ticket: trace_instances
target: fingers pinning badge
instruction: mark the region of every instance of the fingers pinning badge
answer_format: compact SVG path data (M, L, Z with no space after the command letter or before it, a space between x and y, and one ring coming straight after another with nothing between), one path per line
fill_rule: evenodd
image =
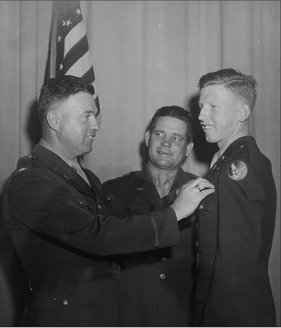
M239 181L243 180L246 176L248 172L248 168L246 163L240 160L235 160L237 161L233 161L228 168L228 175L232 180Z

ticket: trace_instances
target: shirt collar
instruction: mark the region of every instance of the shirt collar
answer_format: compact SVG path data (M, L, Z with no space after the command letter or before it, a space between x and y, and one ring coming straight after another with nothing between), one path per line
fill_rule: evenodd
M158 169L151 165L147 164L146 163L145 170L147 174L151 179L154 185L156 185L158 182L159 175L162 174L166 175L170 185L171 187L179 170L177 169L171 172L163 170Z

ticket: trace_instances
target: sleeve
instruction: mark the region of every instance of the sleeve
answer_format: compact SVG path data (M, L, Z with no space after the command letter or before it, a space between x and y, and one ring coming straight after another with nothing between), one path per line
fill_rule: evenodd
M110 215L106 216L92 211L85 202L79 201L79 197L73 197L70 191L51 177L30 173L19 175L12 180L7 191L7 204L9 216L6 220L10 226L19 225L54 243L99 255L106 255L123 254L146 251L173 245L179 242L178 226L176 216L172 208L168 208L141 215L133 215L120 218Z
M104 185L103 184L102 189L103 201L111 213L115 216L117 216L121 218L128 216L131 211L125 202L123 202L121 198L116 196L114 192L115 191L112 191Z
M239 254L240 261L248 265L256 259L259 253L262 242L262 228L265 218L265 209L266 205L265 200L265 189L262 181L255 171L253 166L246 161L237 159L225 166L220 175L218 186L218 228L219 250L221 256L228 254L230 261Z

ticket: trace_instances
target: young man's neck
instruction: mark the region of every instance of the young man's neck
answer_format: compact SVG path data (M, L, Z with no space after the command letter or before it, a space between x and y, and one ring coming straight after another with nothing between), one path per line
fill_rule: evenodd
M219 150L218 152L220 157L222 155L229 146L232 143L236 140L240 138L245 136L249 136L250 134L249 127L246 125L245 125L238 131L234 134L229 137L228 139L218 143Z

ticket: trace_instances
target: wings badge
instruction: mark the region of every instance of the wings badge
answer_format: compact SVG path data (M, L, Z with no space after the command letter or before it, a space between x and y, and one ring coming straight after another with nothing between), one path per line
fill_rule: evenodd
M248 172L248 168L246 163L240 160L236 160L231 163L228 169L228 175L232 180L239 181L243 180L246 176Z

